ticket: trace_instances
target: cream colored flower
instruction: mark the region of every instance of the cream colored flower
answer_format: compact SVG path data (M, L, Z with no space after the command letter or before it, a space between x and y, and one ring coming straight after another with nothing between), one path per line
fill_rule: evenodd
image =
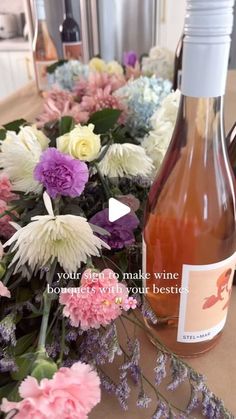
M106 65L105 61L100 58L96 57L93 57L89 62L89 68L94 71L101 72L105 72L106 70Z
M153 115L151 118L151 122L153 130L157 130L159 127L160 123L166 122L170 122L173 126L175 124L179 107L180 100L181 94L180 90L176 90L176 91L171 93L167 96L165 97L161 103L161 105Z
M57 258L59 265L67 272L75 272L80 267L82 262L86 262L89 256L99 256L99 251L103 246L109 249L109 246L99 238L93 234L93 230L85 218L79 216L69 215L61 215L55 216L53 212L51 201L46 191L44 194L44 201L49 215L37 216L32 218L30 223L23 228L19 228L11 238L3 247L13 245L12 252L15 253L11 264L16 263L15 274L23 265L28 264L32 271L36 270L51 263Z
M162 78L172 80L173 78L174 59L174 55L172 51L171 51L166 48L157 46L151 48L150 52L148 57L143 57L142 62L142 73L146 75L155 75Z
M9 177L9 178L12 183L14 190L21 191L27 193L31 192L38 193L41 191L42 187L34 178L33 173L36 165L39 161L43 150L48 147L49 140L34 127L26 127L20 127L20 132L17 134L11 131L8 131L5 140L0 143L0 166Z
M122 144L112 144L109 148L101 162L99 163L99 167L103 175L110 177L136 176L140 175L145 176L149 176L151 173L153 168L152 161L147 155L144 149L140 146L127 143Z
M179 106L180 96L180 91L178 90L170 94L164 99L160 107L151 118L151 121L153 129L149 133L143 140L142 144L147 154L152 160L155 167L155 172L152 173L156 175L156 171L159 170L161 164L165 155L171 139L175 125Z
M94 125L90 124L87 126L82 126L78 123L73 130L57 139L57 148L62 152L70 155L75 158L89 162L92 161L98 157L101 147L100 135L96 135L93 131L94 129Z
M156 170L152 173L155 175L157 170L159 169L165 155L171 139L173 131L173 127L172 123L164 122L166 123L160 124L159 128L154 131L150 131L149 135L144 138L142 145L146 152L146 153L152 160Z
M114 60L115 61L111 61L107 63L106 70L108 73L113 74L123 75L124 71L123 73L123 69L122 67L118 62Z
M23 138L28 135L30 136L34 135L40 144L43 151L44 150L47 148L48 148L49 142L49 140L42 131L37 129L36 125L35 124L31 126L26 126L21 128L19 135L20 138Z

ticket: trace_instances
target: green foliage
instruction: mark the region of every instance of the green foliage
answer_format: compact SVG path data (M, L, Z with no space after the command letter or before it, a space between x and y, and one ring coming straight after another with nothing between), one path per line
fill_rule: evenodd
M0 400L5 397L10 401L16 402L20 400L20 397L18 391L19 384L15 382L13 382L1 387L0 388Z
M27 121L24 119L17 119L19 120L15 120L3 125L3 128L4 126L5 130L10 131L15 131L17 134L20 130L20 127L23 125L27 124Z
M0 141L3 141L6 137L6 130L4 129L0 129Z
M119 118L121 114L121 110L115 109L103 109L105 110L98 111L91 115L88 124L91 123L95 125L94 132L97 134L104 134L108 132L109 130L113 129Z
M33 359L30 359L24 355L31 353L29 354L32 354L33 347L30 347L27 352L23 355L20 355L15 357L15 362L18 368L19 369L15 372L12 372L11 375L12 379L16 381L22 381L26 376L30 374L33 364Z
M59 122L59 134L60 136L65 134L69 132L74 128L75 124L75 122L73 118L69 116L63 116Z
M56 68L61 66L67 62L67 60L60 60L47 67L47 73L49 74L53 74L55 72Z
M14 348L14 356L18 356L23 354L32 344L35 338L37 333L35 332L33 332L23 336L17 340L16 346Z

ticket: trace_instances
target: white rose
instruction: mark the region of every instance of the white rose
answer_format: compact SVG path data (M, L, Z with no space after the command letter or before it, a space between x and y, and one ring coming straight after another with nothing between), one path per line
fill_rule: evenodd
M68 154L77 159L83 160L89 162L95 160L98 156L101 148L101 144L100 135L98 135L93 132L94 128L94 124L90 124L87 126L82 126L78 123L72 131L64 135L57 138L57 148L62 152Z

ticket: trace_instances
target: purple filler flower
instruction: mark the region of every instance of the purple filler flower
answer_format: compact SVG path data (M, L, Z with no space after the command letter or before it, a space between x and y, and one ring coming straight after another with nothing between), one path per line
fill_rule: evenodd
M135 65L138 59L137 55L135 51L127 51L129 52L124 52L123 63L126 66L135 67Z
M107 208L95 214L90 220L91 223L100 227L101 227L110 233L110 236L103 238L108 244L112 249L121 249L126 246L134 243L135 239L133 232L137 227L139 223L138 219L134 213L130 213L122 217L114 222L110 222L108 218L108 208Z
M34 175L35 179L42 183L51 197L54 198L59 195L74 197L81 195L88 180L89 176L87 164L62 153L55 148L50 148L42 153L40 161L35 168Z

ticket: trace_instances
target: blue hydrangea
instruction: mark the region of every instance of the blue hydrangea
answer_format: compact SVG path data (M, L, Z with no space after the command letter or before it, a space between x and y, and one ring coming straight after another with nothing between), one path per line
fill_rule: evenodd
M170 81L159 78L143 76L137 79L129 81L126 85L117 90L116 95L119 95L122 99L124 103L128 108L128 114L127 125L133 135L142 135L151 129L151 117L160 105L163 99L170 93L172 86Z
M71 60L60 66L58 66L53 74L49 76L49 83L51 86L55 84L59 86L62 89L68 90L72 90L76 81L79 77L87 78L89 70L88 65L86 65L77 60Z

